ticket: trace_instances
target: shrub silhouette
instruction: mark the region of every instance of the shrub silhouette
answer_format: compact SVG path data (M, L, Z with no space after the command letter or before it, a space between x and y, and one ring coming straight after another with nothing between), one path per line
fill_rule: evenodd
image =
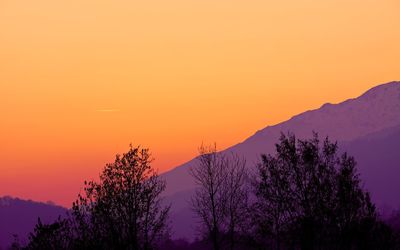
M39 218L34 230L29 237L29 244L24 248L30 250L38 249L47 250L59 249L61 250L66 249L70 249L74 248L73 243L71 227L69 219L62 219L59 217L54 223L50 224L43 224ZM20 249L20 246L17 242L13 247L13 249Z

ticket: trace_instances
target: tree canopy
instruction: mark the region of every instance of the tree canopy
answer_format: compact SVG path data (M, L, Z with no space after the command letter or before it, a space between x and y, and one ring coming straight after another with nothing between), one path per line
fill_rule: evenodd
M277 146L275 155L262 155L261 162L258 166L258 174L255 178L255 194L257 198L254 205L256 226L256 234L265 245L271 245L273 249L285 249L293 247L304 249L374 249L384 243L389 243L390 239L383 241L379 239L381 231L377 230L379 223L377 213L374 205L371 201L369 193L363 189L356 167L356 161L346 153L339 154L337 143L332 143L327 137L322 143L315 133L313 138L306 140L298 140L293 134L285 135L283 133ZM367 248L360 248L361 244Z
M148 149L130 146L130 150L122 155L117 155L113 163L107 164L100 175L99 181L85 181L83 193L78 195L78 199L73 204L71 213L64 219L59 219L51 224L42 224L40 220L31 234L29 243L25 248L30 249L127 249L137 250L158 249L163 242L168 239L168 215L170 206L163 203L161 195L166 186L165 182L159 178L158 174L151 166L152 159Z

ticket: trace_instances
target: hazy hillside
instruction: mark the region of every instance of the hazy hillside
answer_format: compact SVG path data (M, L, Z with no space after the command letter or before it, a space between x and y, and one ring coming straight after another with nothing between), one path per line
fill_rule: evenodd
M38 220L39 216L42 221L48 223L54 221L59 216L64 216L66 212L65 208L48 203L43 203L27 200L23 200L7 196L0 198L0 248L4 248L8 246L13 239L13 235L16 233L23 242L33 229Z
M382 208L389 209L396 209L400 208L400 183L399 179L400 175L400 126L391 128L375 133L371 134L348 143L343 143L343 150L345 150L356 158L359 170L361 174L361 178L365 183L366 188L371 191L372 197L376 204Z

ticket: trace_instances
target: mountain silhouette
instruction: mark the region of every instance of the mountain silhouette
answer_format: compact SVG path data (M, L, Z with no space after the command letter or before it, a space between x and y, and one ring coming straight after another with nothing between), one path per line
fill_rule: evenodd
M249 168L254 167L262 153L273 153L275 145L281 134L289 132L293 133L299 138L310 138L315 131L323 138L327 136L332 140L338 141L338 145L356 157L358 168L367 189L371 191L372 197L378 205L396 208L400 207L400 196L396 194L400 187L400 183L397 179L400 173L400 82L395 81L374 87L357 98L347 100L337 104L324 104L318 109L305 112L295 116L287 121L260 130L246 140L223 151L224 152L233 152L245 157ZM166 192L167 200L172 203L172 227L175 237L185 237L192 240L195 234L194 222L195 218L189 207L188 202L195 187L193 180L189 173L189 169L196 163L196 159L194 159L163 174L168 184Z

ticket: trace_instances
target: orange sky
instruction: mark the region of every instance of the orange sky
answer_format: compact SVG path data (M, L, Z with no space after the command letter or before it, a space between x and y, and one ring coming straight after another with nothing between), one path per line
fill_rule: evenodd
M150 147L156 159L155 166L164 171L194 157L200 143L216 142L221 149L241 141L263 127L283 121L300 112L318 107L325 102L338 102L358 95L377 84L400 79L400 2L396 0L184 0L148 0L144 1L124 0L73 0L65 1L43 0L0 0L0 195L10 195L44 201L51 200L68 207L82 186L83 180L96 177L105 163L112 161L115 153L127 150L130 142Z

